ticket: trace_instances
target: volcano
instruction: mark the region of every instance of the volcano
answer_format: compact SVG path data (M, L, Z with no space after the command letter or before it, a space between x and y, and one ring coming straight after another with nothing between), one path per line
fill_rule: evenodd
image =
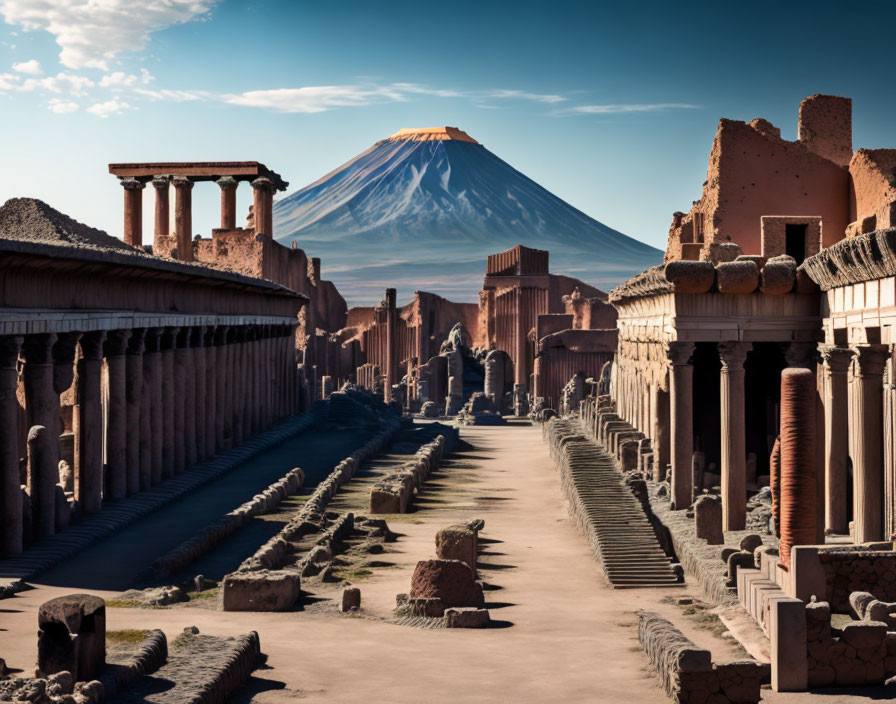
M276 202L273 210L276 239L287 246L294 241L313 256L322 258L324 271L352 305L370 305L380 300L384 287L395 287L403 299L419 288L456 300L475 300L485 271L485 257L519 244L550 251L551 273L566 274L606 289L662 260L662 252L621 233L579 211L503 161L463 131L453 127L419 129L404 129L381 141L317 181Z

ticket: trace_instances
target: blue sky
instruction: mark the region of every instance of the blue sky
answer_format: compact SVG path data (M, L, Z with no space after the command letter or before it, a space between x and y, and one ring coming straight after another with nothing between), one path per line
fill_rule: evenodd
M121 190L105 166L114 161L214 160L258 159L279 172L298 190L399 128L456 124L531 178L596 219L662 249L673 210L685 210L699 196L711 140L720 116L747 120L762 115L782 128L782 137L795 139L798 101L814 92L834 93L854 98L854 146L896 147L892 49L874 35L896 19L892 3L793 2L772 7L746 3L466 2L264 2L220 0L0 0L0 119L3 168L0 172L0 201L13 196L36 196L78 219L117 235L121 232ZM194 229L201 233L216 225L218 192L212 184L194 188ZM239 212L246 212L250 197L247 188L240 191ZM146 215L151 213L151 194L146 192Z

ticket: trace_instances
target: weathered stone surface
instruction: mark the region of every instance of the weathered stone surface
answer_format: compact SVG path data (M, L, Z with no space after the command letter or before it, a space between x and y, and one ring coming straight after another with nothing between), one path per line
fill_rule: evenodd
M343 590L341 606L341 610L344 612L361 609L361 592L359 588L355 587L350 587Z
M436 536L436 553L438 558L446 560L459 560L468 565L475 575L477 562L478 544L477 532L464 525L455 525L440 530Z
M759 284L759 271L755 262L741 260L732 262L721 263L716 269L716 279L719 292L725 294L746 294L755 291Z
M38 611L38 670L46 676L64 671L70 672L77 681L84 681L96 678L105 664L105 642L106 632L104 600L98 597L82 594L74 594L56 598L43 604Z
M418 562L413 574L410 599L435 598L441 600L445 607L466 606L483 607L484 599L481 586L475 582L474 574L468 565L458 560L427 560Z
M759 535L751 534L743 537L740 542L740 547L741 551L747 552L752 554L755 550L763 544L762 538Z
M483 608L469 607L455 607L446 609L444 613L446 621L445 625L449 628L482 628L487 626L490 622L489 610Z
M301 594L299 573L293 572L260 570L252 572L235 572L224 577L223 584L223 610L228 611L284 611L295 605Z
M724 544L724 537L722 525L722 502L718 496L703 495L697 499L694 505L695 524L697 537L705 539L708 544L715 545Z

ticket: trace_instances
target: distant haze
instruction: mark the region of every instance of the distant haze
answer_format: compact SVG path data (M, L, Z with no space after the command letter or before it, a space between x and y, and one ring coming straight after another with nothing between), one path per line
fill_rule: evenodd
M311 256L322 258L323 277L334 281L351 306L376 304L387 286L398 288L400 301L409 298L415 290L427 290L457 301L475 301L483 280L486 256L520 244L550 251L551 273L568 274L604 290L662 260L662 252L598 222L541 187L457 128L431 128L423 130L403 130L385 139L312 184L274 203L274 231L279 242L289 245L294 241Z

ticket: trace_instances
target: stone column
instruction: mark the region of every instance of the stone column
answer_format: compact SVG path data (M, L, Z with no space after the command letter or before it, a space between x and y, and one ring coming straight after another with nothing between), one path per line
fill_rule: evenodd
M227 344L228 326L218 326L215 333L216 362L215 366L216 376L215 380L216 386L216 402L215 420L216 452L220 453L228 448L228 426L226 414L227 360Z
M104 351L108 376L109 399L107 413L106 440L107 488L104 498L117 500L127 497L127 436L129 431L126 392L126 361L125 356L129 339L131 334L131 330L114 330L107 334Z
M184 261L193 261L192 240L192 214L191 191L194 183L186 177L177 176L172 180L175 190L175 229L177 248L177 259Z
M18 375L17 368L18 356L24 338L17 336L0 336L0 510L2 537L0 544L0 554L8 557L20 554L23 548L23 504L18 454L19 432L19 408L17 398Z
M205 361L205 411L205 457L213 457L217 451L216 436L217 393L217 349L215 341L216 327L210 326L205 329L204 351Z
M221 190L221 215L220 228L231 230L236 228L236 192L238 184L237 180L231 176L224 176L216 181Z
M174 353L178 327L165 327L161 337L161 351L162 423L162 477L167 478L174 475L175 461L174 444L174 417L175 399L174 376Z
M855 409L857 416L852 426L855 435L853 439L854 507L854 542L859 543L883 540L883 458L882 397L883 374L889 351L887 345L869 344L857 346L853 388Z
M671 363L670 378L671 451L672 469L671 486L672 506L676 510L686 509L691 505L693 492L692 462L693 448L693 369L691 358L695 345L690 342L669 342L667 348L667 355Z
M273 234L272 221L272 204L274 190L274 186L270 179L263 177L259 177L252 181L254 191L253 214L256 234L262 234L271 239Z
M163 409L162 390L162 361L160 349L162 330L158 328L147 328L143 339L145 350L143 356L144 388L142 396L140 452L141 490L146 490L161 482L162 472L163 423L162 418Z
M193 329L193 347L195 379L195 394L194 405L197 461L203 461L208 457L207 450L207 435L206 416L207 382L206 357L205 342L207 327L203 326L198 326Z
M73 410L75 497L84 516L99 511L102 503L103 485L103 459L102 406L101 389L103 346L106 332L97 331L84 334L80 340L80 354L77 366L77 375L75 395L75 406Z
M653 402L655 406L653 437L653 443L655 456L654 473L654 478L659 481L665 480L666 468L670 461L670 416L669 393L658 386L654 387L655 394Z
M183 472L187 465L186 446L186 402L187 352L186 348L189 328L181 327L176 335L174 354L173 422L173 442L174 470L176 474Z
M155 190L154 233L154 244L157 244L160 237L165 237L169 236L170 224L169 195L170 182L167 176L158 176L152 179L152 184ZM158 250L155 254L159 255Z
M140 446L142 434L142 424L141 420L143 387L144 383L143 372L143 361L145 329L134 329L129 340L126 359L126 413L127 417L126 434L126 458L127 476L126 483L128 496L140 492Z
M120 182L124 190L124 223L123 238L126 243L142 250L142 200L145 183L132 178L124 178Z
M742 342L723 342L717 345L721 361L720 385L721 441L721 491L723 511L723 530L728 531L744 530L746 526L746 475L744 361L753 344Z
M259 384L258 333L258 327L253 325L248 329L249 341L248 345L249 353L249 367L250 377L249 381L250 423L251 431L253 435L258 433L260 424Z
M245 398L243 388L245 368L244 352L245 348L245 331L243 326L236 326L233 330L234 339L233 344L233 372L230 379L230 384L233 390L233 446L239 445L244 440L244 424L245 420L244 407Z
M848 467L849 423L847 410L848 398L848 382L847 375L854 353L852 349L823 345L818 345L824 366L825 386L824 411L825 433L824 460L825 484L825 528L833 533L844 534L848 532L848 513L846 501L848 477Z
M185 468L189 468L196 464L198 456L196 426L196 379L194 341L195 328L187 327L184 331L184 347L182 351L184 375L184 384L181 390L184 398L184 438Z
M58 463L55 458L58 454L58 442L52 431L41 425L32 425L27 436L27 457L29 480L29 490L33 523L33 535L37 538L47 537L55 534L55 503L56 485L58 481Z

